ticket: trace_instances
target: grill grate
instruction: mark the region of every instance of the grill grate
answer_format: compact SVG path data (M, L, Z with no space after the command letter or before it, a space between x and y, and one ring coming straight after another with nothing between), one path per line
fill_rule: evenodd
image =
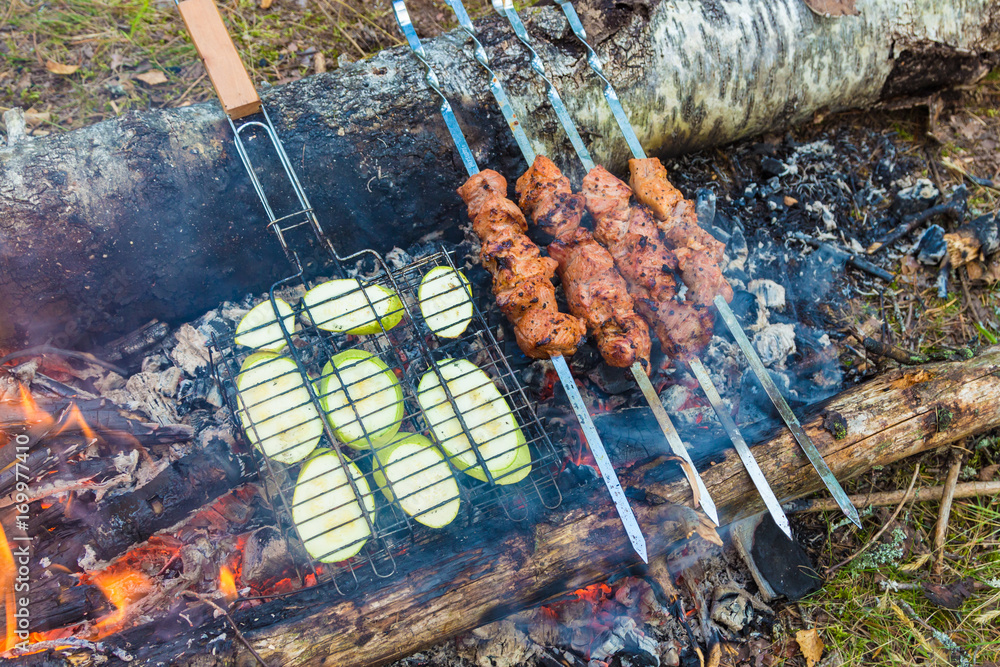
M371 314L399 308L375 290L355 287L349 295L378 331L365 336L326 331L324 307L334 302L301 301L293 311L297 329L289 331L287 319L257 328L256 337L284 338L286 345L280 352L257 356L241 379L241 369L254 350L236 343L234 334L214 340L216 373L237 423L253 449L253 456L271 504L317 581L332 581L341 592L358 584L358 565L368 565L377 576L389 576L395 572L395 559L409 544L433 540L485 517L505 516L514 521L528 519L530 507L556 508L562 500L555 479L561 461L474 299L471 323L459 337L448 339L436 337L424 320L417 300L418 288L428 272L440 266L456 270L449 253L441 251L392 271L376 253L369 252L377 267L375 279L362 281L365 286L381 285L401 297L402 321L387 330L389 316L377 321ZM442 448L443 461L426 453L426 448L411 445L389 459L384 424L396 425L394 407L397 391L403 396L399 430L423 436ZM271 287L272 307L288 288L315 288L299 273ZM490 383L454 364L441 363L448 359L471 361L489 377ZM518 425L491 410L500 397L507 404ZM456 494L460 504L458 517L444 528L431 528L453 511ZM378 478L389 479L393 502L378 487ZM532 454L528 464L518 455L522 442ZM326 363L337 354L353 358L334 366ZM384 364L362 362L365 352Z

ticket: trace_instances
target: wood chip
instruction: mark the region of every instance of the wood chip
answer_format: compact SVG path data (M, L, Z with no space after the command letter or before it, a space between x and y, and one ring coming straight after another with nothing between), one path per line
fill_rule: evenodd
M807 667L812 667L821 659L824 647L824 645L817 629L813 628L808 630L801 630L796 632L795 638L806 661Z
M70 75L76 72L80 66L61 64L50 59L46 61L46 69L54 74L65 75Z
M324 54L322 52L318 52L314 54L313 60L314 70L317 74L326 72L326 63Z
M860 14L855 6L855 0L804 0L805 4L814 12L822 16L829 17L851 16Z
M273 0L260 0L260 4L259 5L261 9L268 9L272 6Z
M160 70L154 69L143 73L134 75L134 78L139 80L151 86L161 84L167 82L167 76Z

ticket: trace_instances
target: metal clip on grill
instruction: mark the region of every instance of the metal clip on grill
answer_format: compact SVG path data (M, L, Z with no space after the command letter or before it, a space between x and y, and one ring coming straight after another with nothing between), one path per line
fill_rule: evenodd
M235 333L216 336L212 342L214 370L236 422L252 446L258 474L297 561L309 565L299 578L311 574L317 582L358 585L358 564L368 564L377 577L394 573L396 556L413 543L430 543L450 528L432 529L456 513L455 526L493 517L501 510L512 520L527 519L533 504L552 509L562 502L554 477L561 461L468 287L460 284L472 303L468 326L454 337L442 338L426 320L417 293L431 271L457 272L450 255L441 251L393 271L373 249L340 257L321 227L212 0L175 0L233 127L235 144L269 220L296 273L274 284L254 326L244 321ZM248 153L256 129L264 133L286 177L297 209L287 215L277 212ZM307 225L331 259L320 271L329 269L342 281L332 284L306 275L287 233ZM308 292L294 308L284 302ZM347 261L357 268L357 278L345 271ZM414 434L401 440L392 437L399 431Z

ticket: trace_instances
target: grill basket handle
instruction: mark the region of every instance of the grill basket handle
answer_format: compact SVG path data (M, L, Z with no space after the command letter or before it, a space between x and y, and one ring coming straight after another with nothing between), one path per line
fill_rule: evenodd
M180 0L177 5L192 40L201 57L224 110L231 119L235 120L257 112L261 107L260 99L224 24L220 13L213 0Z

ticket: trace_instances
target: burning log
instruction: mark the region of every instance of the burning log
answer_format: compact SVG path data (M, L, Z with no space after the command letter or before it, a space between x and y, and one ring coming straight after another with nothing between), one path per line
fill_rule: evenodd
M227 298L264 288L289 271L282 252L263 224L262 211L233 148L229 128L214 103L123 116L79 131L34 140L25 138L0 151L0 295L0 345L49 340L59 347L87 347L135 329L155 317L175 322L198 314ZM644 144L653 154L677 153L729 141L813 117L816 112L871 105L887 98L973 81L988 69L985 53L998 49L997 0L957 0L919 5L888 0L866 1L861 16L832 19L814 15L801 0L714 3L654 1L580 4L579 11ZM458 235L461 203L452 190L464 178L418 64L400 48L339 70L266 91L264 97L320 219L345 253L393 242L404 247L428 233ZM610 168L620 168L626 156L583 52L555 7L532 12L528 22L562 90L593 151ZM442 82L467 130L474 150L507 175L522 170L511 135L494 109L483 74L463 37L448 35L428 43L428 58L449 73ZM511 36L501 20L481 21L482 36L529 132L560 165L572 162L523 49L511 47Z
M611 573L636 561L609 501L594 502L595 487L584 487L566 495L562 511L500 537L488 521L463 530L452 552L442 552L439 542L409 550L396 575L385 582L363 582L358 590L338 596L326 589L309 589L289 601L278 600L235 614L245 640L270 664L354 666L380 664L402 657L443 639L606 578ZM974 360L932 364L893 371L811 408L802 423L839 479L846 479L913 454L939 447L1000 425L1000 347L990 348ZM691 491L672 466L654 458L621 475L623 483L639 499L632 503L646 534L651 557L664 554L700 525L692 513L676 504L686 502ZM192 665L252 664L248 647L228 636L193 655L188 636L180 628L172 639L161 623L157 642L149 642L152 630L144 626L104 640L112 646L127 646L143 664L175 662L181 656ZM788 432L783 429L755 446L758 461L780 498L793 499L819 490L822 484ZM730 451L703 475L725 521L729 522L764 509L736 455ZM230 628L219 625L219 635Z

